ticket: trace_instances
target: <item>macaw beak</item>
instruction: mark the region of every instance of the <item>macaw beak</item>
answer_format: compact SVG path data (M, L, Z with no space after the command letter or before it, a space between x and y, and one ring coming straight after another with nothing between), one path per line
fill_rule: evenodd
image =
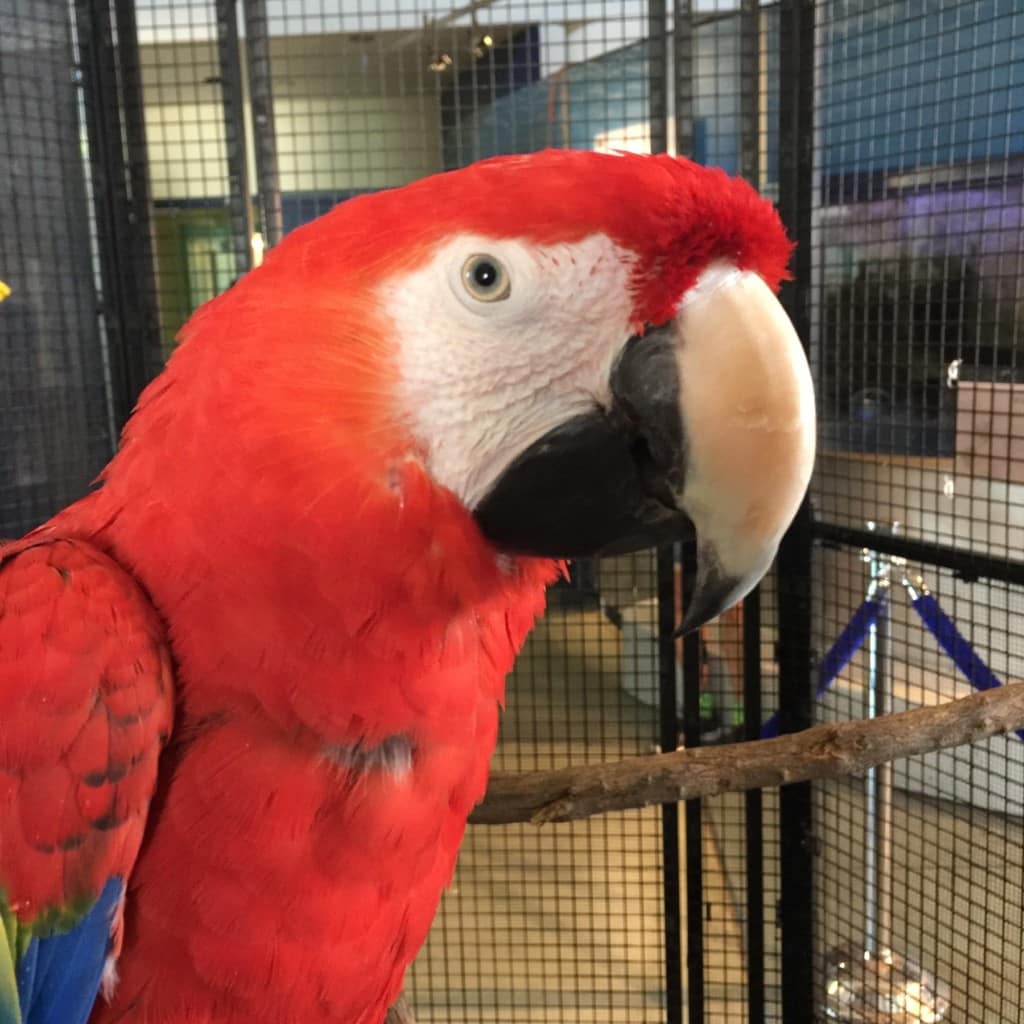
M474 511L483 532L498 546L521 553L560 558L623 553L671 541L696 537L698 556L697 582L680 631L694 630L743 597L764 576L807 490L814 459L816 430L812 380L806 356L789 319L765 282L755 273L720 262L709 266L682 299L674 319L625 342L611 374L611 406L573 417L538 440L513 461Z

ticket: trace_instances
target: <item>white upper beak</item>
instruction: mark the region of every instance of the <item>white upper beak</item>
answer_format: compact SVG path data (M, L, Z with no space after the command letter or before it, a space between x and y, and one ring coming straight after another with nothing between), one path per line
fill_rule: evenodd
M808 487L814 461L816 431L813 386L806 355L790 321L776 297L758 275L723 263L712 264L682 300L675 322L686 455L686 475L678 503L695 525L699 544L696 602L687 609L683 630L694 627L732 605L752 589L769 568L782 537L799 508Z

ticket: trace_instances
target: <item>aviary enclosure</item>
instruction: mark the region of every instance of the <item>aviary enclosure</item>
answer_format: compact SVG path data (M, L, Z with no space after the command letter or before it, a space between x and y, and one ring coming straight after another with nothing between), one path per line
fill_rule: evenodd
M688 748L934 704L1024 678L1024 383L1024 12L1015 0L834 0L622 2L360 0L0 0L0 277L12 290L0 309L0 536L16 536L83 491L113 449L118 428L190 313L255 263L287 231L346 199L495 154L558 147L674 151L745 176L776 201L798 246L785 300L814 366L822 436L812 493L767 581L735 612L680 646L671 638L690 553L669 550L575 566L514 672L495 768L519 771L610 761L684 744ZM566 824L473 826L430 939L407 982L418 1021L513 1024L878 1021L1010 1024L1024 1019L1024 741L1016 733L909 758L850 776L608 814Z

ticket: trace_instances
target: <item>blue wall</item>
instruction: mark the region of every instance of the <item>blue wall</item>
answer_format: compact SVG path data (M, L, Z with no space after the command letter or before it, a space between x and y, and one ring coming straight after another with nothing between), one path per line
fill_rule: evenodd
M527 152L550 146L590 149L597 134L645 122L649 119L648 43L644 40L582 64L573 65L551 77L519 89L463 118L455 130L461 163L496 154ZM700 162L716 164L735 174L739 159L739 85L738 16L730 15L700 24L694 32L694 152L688 155ZM767 160L768 181L774 181L777 167L776 119L778 106L777 59L772 42L777 39L777 10L767 8L764 13L769 34L769 94L766 98L770 127Z
M880 4L875 0L832 0L824 30L824 102L821 108L824 170L829 174L909 169L919 166L993 158L1024 151L1024 7L1019 0L980 0L952 3L947 0L920 0Z
M827 175L853 175L1024 153L1024 4L1019 0L977 0L953 4L945 0L880 3L876 0L834 0L825 5L822 100L819 106L823 169ZM457 131L464 162L496 153L524 152L548 146L592 147L595 134L647 120L648 65L646 43L637 43L519 89L463 120ZM739 126L738 17L730 16L701 24L694 35L696 159L737 171ZM768 182L777 178L778 50L777 7L764 9L767 31Z

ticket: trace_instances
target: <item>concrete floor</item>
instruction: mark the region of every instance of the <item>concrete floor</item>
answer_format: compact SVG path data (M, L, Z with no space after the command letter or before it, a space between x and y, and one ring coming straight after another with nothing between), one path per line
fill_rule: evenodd
M442 904L431 938L410 974L409 989L419 1021L458 1024L644 1024L664 1021L660 812L657 808L538 829L527 826L469 828L453 887ZM1021 949L1024 932L1024 825L984 811L896 793L894 801L893 945L930 966L952 987L951 1024L1024 1024L1024 972ZM653 712L621 691L620 634L597 612L552 612L534 633L511 681L496 768L522 770L613 759L649 751L656 727ZM705 1020L710 1024L744 1024L745 1014L745 869L742 795L730 794L704 802L702 838L705 934ZM863 940L864 782L853 780L816 787L820 842L817 866L819 935L829 947ZM777 793L764 793L767 986L773 1021L778 1017L779 939L772 916L777 894Z

